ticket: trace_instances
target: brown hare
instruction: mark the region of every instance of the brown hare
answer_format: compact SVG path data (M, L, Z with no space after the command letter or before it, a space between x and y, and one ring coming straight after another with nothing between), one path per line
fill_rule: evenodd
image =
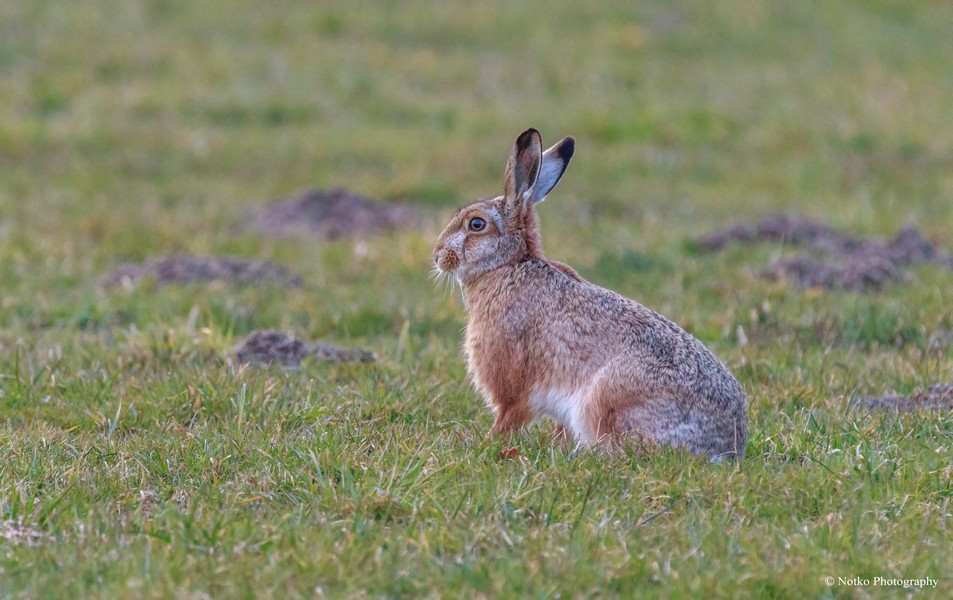
M636 302L584 280L571 267L544 257L535 206L544 200L562 176L574 152L575 141L569 136L543 152L539 132L529 128L518 137L505 167L503 195L475 202L457 211L437 241L433 255L437 272L456 278L463 288L468 314L464 343L469 376L496 416L493 432L512 432L544 416L553 419L561 436L571 436L579 446L599 444L609 448L628 439L647 445L672 445L719 460L723 457L742 457L746 446L747 426L744 390L722 362L700 342L671 321Z

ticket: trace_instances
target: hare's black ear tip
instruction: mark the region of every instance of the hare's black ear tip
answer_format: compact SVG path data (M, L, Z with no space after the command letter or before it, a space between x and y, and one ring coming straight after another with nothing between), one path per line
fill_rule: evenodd
M564 162L568 162L574 154L575 148L575 141L573 137L567 136L558 148L558 155Z
M541 137L538 131L534 128L529 128L522 132L517 139L517 146L521 149L527 148L532 143L534 139L539 140Z

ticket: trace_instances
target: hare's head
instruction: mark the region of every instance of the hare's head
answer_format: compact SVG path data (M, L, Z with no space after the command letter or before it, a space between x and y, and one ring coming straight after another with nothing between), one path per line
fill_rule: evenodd
M503 195L477 201L457 211L438 239L433 254L435 266L440 272L453 275L462 283L478 275L509 264L514 264L528 255L541 255L540 240L533 206L543 201L559 180L569 163L574 151L574 139L568 136L543 153L539 132L529 128L517 138L505 168Z

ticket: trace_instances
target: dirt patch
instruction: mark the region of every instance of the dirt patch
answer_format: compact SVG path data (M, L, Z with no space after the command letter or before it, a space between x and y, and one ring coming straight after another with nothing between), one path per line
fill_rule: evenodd
M803 256L775 261L763 272L765 276L777 280L793 280L799 288L806 289L821 287L829 289L842 289L848 291L860 291L881 290L894 283L907 281L910 277L895 263L877 255L857 255L838 261L827 262Z
M329 190L311 190L297 197L276 201L254 211L255 228L261 234L271 236L306 236L321 239L336 239L344 237L362 237L409 228L419 222L419 210L410 204L386 204L339 189Z
M931 263L953 270L953 255L924 238L920 231L913 227L902 228L892 239L863 238L844 233L817 221L794 215L769 215L755 226L737 225L715 232L696 241L699 250L711 252L719 251L732 244L752 244L762 242L779 242L806 248L807 253L791 258L779 259L762 272L768 278L792 280L801 288L819 287L852 291L880 290L892 284L910 280L905 267L916 264Z
M230 257L201 257L189 255L154 257L141 263L121 263L114 272L101 279L101 285L107 286L120 285L133 285L145 278L153 278L158 285L177 284L191 284L215 281L238 284L251 284L274 283L292 287L300 287L303 283L301 277L293 273L286 268L273 262L248 260Z
M736 225L725 229L714 232L698 240L697 244L700 249L711 252L720 251L732 243L751 244L764 241L783 241L794 244L800 244L831 236L836 233L833 229L819 222L794 215L777 214L766 217L755 226Z
M12 544L36 545L44 541L53 541L53 535L23 524L22 518L15 521L10 519L0 521L0 539L6 540Z
M872 410L887 410L901 412L911 412L925 410L953 410L953 384L945 383L931 385L925 390L916 392L909 396L896 396L862 397L855 400L855 405Z
M288 366L298 366L304 358L313 357L318 361L335 363L348 362L374 362L375 356L372 352L362 349L345 349L321 343L308 343L296 338L293 334L287 334L274 330L258 330L249 335L244 341L233 349L233 353L238 362L262 365L267 365L275 363Z

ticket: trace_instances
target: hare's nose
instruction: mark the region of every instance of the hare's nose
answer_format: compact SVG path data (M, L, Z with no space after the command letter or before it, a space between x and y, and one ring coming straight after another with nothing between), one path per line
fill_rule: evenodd
M459 266L459 261L456 253L449 249L445 248L441 248L435 252L434 261L436 268L447 273L453 271Z

